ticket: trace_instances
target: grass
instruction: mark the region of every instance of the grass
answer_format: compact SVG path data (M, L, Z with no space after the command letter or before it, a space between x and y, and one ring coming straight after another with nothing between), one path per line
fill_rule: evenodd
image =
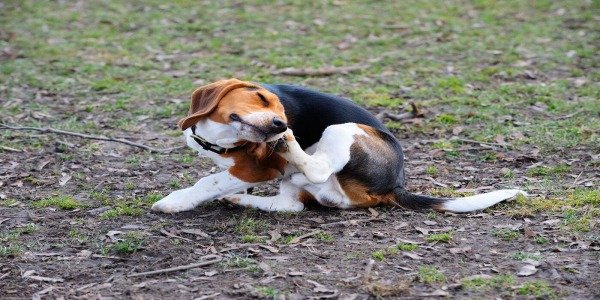
M241 237L241 241L244 243L262 243L266 242L267 238L265 237L258 236L254 235L245 235Z
M440 242L449 243L452 239L452 233L448 232L444 233L434 234L429 235L426 237L426 241L431 243L432 242Z
M143 197L135 197L131 199L125 200L112 200L106 195L102 193L95 194L95 197L103 202L103 204L112 206L112 208L100 214L100 218L104 220L108 220L117 218L123 216L139 216L143 214L152 204L159 200L163 198L163 194L152 192Z
M247 271L251 273L256 273L260 272L260 268L257 266L255 261L249 258L245 258L236 256L234 257L227 259L229 260L224 261L219 264L222 268L229 269L241 269Z
M24 247L21 243L20 238L24 235L31 234L39 230L38 226L32 222L27 225L10 230L9 231L0 233L0 242L3 242L0 246L0 257L12 257L20 255L22 252Z
M517 230L515 230L507 228L502 228L504 229L496 229L492 231L493 235L505 241L512 241L516 239L521 236L520 232Z
M400 242L402 243L398 243L396 247L400 250L403 251L414 251L418 249L420 247L416 244L406 243Z
M143 237L141 233L135 232L127 232L123 237L123 239L114 243L110 248L114 251L121 254L130 254L135 253L142 248L143 244L145 243L145 239Z
M442 272L431 266L422 266L420 267L419 267L417 275L419 282L427 284L440 283L442 283L446 281L446 277Z
M0 200L0 206L7 207L15 206L18 202L17 200L11 199L2 199L4 200Z
M256 291L261 295L264 297L269 297L267 298L275 299L280 293L280 291L274 288L270 287L256 287Z
M235 232L246 235L251 235L260 233L268 228L268 224L265 220L260 220L250 217L244 217L238 221L235 227Z
M529 259L539 261L541 258L541 256L537 254L530 253L524 252L516 252L512 257L513 259L517 260L521 260Z
M485 277L481 277L469 279L462 280L462 288L469 290L485 290L494 289L501 290L508 289L516 283L515 277L512 275L501 274L489 278Z
M517 289L517 294L523 296L533 297L537 299L558 299L559 297L558 293L545 281L541 280L536 280L534 281L526 282Z
M34 201L32 205L37 208L52 207L59 208L65 210L72 210L76 208L82 207L81 203L80 203L71 196L63 195L58 196L54 196L40 200Z
M515 217L529 217L541 213L553 213L560 214L562 219L562 229L573 232L591 232L597 225L593 220L600 217L600 189L574 189L560 192L555 196L526 198L521 196L517 197L513 204L505 204L507 213ZM544 243L542 238L538 238L536 242ZM496 235L502 233L494 233Z
M600 150L599 87L600 76L597 43L600 38L597 22L598 1L381 1L375 5L370 1L347 1L340 5L335 1L285 1L216 2L199 7L197 2L186 0L166 3L158 1L43 1L5 1L0 12L2 60L0 76L0 115L19 121L24 126L47 126L94 134L148 138L142 132L179 141L175 120L186 113L190 93L197 85L234 76L248 81L294 83L349 97L360 104L399 110L399 106L414 102L428 112L415 123L388 122L387 126L404 135L438 141L430 147L443 150L446 159L469 158L461 149L465 144L447 141L458 126L465 128L457 137L493 143L500 135L510 144L509 151L525 151L536 146L543 156L547 154L596 153ZM569 190L578 167L576 161L572 168L562 164L526 169L517 167L502 174L507 179L520 178L522 174L544 181L546 197L521 198L500 207L516 218L549 213L561 218L560 229L575 233L597 231L600 201L598 188ZM104 142L78 140L86 151L77 152L64 145L56 145L56 137L47 134L31 139L28 132L1 131L2 146L36 154L55 147L62 152L55 157L61 162L75 162L99 152ZM131 196L114 199L117 194L110 190L90 197L112 208L101 217L106 219L142 215L147 209L150 201ZM272 70L285 67L314 68L363 64L367 67L356 72L325 77L290 77L272 74ZM259 236L268 226L245 224L234 229L242 237ZM128 167L151 163L152 154L142 152L125 160ZM194 165L192 156L159 157L189 166ZM520 232L499 231L497 237L514 241L521 236ZM492 152L474 157L491 163L501 160ZM458 196L463 194L451 189L436 190L438 196ZM184 179L177 177L164 189L185 186ZM428 175L436 177L443 167L425 169ZM118 188L135 190L135 186L123 180ZM347 37L354 41L342 49L338 45ZM145 140L154 146L166 140ZM534 237L536 244L545 243L542 237ZM74 176L69 185L83 181ZM31 117L38 113L48 114L43 118ZM32 176L25 184L35 184ZM592 161L588 170L598 167ZM0 149L3 155L12 152Z
M371 257L377 261L383 261L385 258L385 251L381 250L376 250L378 251L374 251L371 253Z
M321 231L314 235L314 236L316 239L322 242L328 243L332 243L334 240L333 236L323 231Z
M341 6L330 2L316 3L286 3L252 2L242 9L233 9L233 4L223 3L202 7L202 17L196 13L197 3L188 0L166 5L158 2L92 2L80 7L70 2L46 2L29 0L5 4L0 15L0 21L11 35L2 44L16 51L16 57L4 60L0 70L0 82L9 87L26 86L28 95L43 90L60 96L71 95L80 99L83 110L111 119L108 125L125 130L133 129L146 119L159 120L170 119L186 111L186 101L166 102L162 99L186 99L199 77L195 69L203 68L203 82L234 76L258 82L302 82L330 92L349 96L361 104L396 108L411 99L423 107L436 107L441 112L416 125L414 131L451 130L453 126L463 123L482 130L464 130L465 138L492 142L497 135L509 136L516 131L524 133L523 143L533 144L548 152L577 145L599 149L600 121L595 118L600 108L596 100L600 93L593 83L600 79L594 45L599 33L593 29L595 1L554 1L542 8L533 1L457 1L449 2L387 1L377 5L360 1ZM364 70L314 80L310 78L306 80L271 74L269 68L343 66L359 63L369 65ZM51 115L50 125L77 130L101 131L93 121L64 115ZM52 111L61 104L45 101L25 105L9 104L0 108L2 115L13 115L33 110ZM17 140L8 142L6 146L19 149L40 147L51 141L42 137L40 146ZM493 124L496 117L512 114L520 123ZM544 105L544 114L527 113L527 108L535 104ZM336 48L342 38L351 36L355 41L342 50ZM326 20L324 26L312 24L305 14L311 10L313 19ZM579 34L580 28L564 26L565 22L579 22L587 34ZM0 89L2 99L14 97L12 88ZM228 8L228 17L237 20L229 25L219 16ZM569 118L555 118L572 112L583 107L582 112ZM529 73L546 75L533 79L523 79ZM150 130L166 130L153 121ZM349 24L347 18L358 14L362 16ZM573 84L574 77L584 79L583 84ZM552 13L560 8L567 12L559 16ZM536 56L536 64L529 64L529 55ZM210 34L214 28L222 29L218 35ZM180 161L188 165L192 159L185 157ZM397 30L393 26L406 26L406 30ZM527 43L526 51L516 46ZM311 24L305 28L291 24ZM145 11L132 17L132 12ZM255 22L269 19L269 23ZM289 36L298 37L290 42Z

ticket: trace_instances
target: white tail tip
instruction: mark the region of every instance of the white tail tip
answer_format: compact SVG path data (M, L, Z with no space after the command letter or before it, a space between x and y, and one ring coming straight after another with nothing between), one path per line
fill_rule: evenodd
M521 194L527 197L527 193L517 189L507 189L505 190L499 190L482 194L472 196L457 198L448 201L443 204L443 209L447 211L460 213L465 212L469 212L487 208L504 200L509 199Z

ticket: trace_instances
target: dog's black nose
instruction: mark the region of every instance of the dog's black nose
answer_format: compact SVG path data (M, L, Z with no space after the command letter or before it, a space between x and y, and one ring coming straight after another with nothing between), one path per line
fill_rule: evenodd
M287 124L281 119L277 117L274 117L272 121L271 131L276 133L280 133L283 132L287 130Z

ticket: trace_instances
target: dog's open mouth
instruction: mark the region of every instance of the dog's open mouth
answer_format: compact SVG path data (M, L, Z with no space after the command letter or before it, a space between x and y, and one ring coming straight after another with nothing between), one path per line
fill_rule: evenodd
M238 137L244 140L247 140L251 142L269 142L277 140L283 137L283 133L277 133L269 132L265 130L260 127L245 121L241 119L235 120L233 125L238 131Z

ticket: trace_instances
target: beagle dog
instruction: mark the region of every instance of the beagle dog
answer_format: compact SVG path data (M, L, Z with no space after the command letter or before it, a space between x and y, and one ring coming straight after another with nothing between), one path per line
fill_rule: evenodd
M468 197L445 199L413 194L405 190L404 158L400 143L386 127L366 110L346 99L291 85L258 84L229 78L199 88L193 92L188 116L178 122L188 146L214 161L222 171L203 178L191 187L175 191L153 204L151 210L170 213L191 210L201 204L220 198L238 205L269 211L301 211L307 202L315 201L324 206L341 208L370 207L380 204L392 205L410 209L434 209L438 211L465 212L483 209L523 192L516 189L501 190ZM249 188L281 177L279 195L262 197L244 193Z

